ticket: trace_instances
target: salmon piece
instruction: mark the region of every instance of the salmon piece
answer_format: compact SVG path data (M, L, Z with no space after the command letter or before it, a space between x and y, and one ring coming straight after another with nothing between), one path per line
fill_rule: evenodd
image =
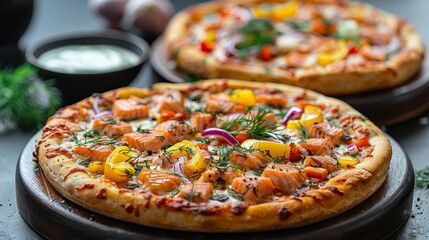
M314 167L308 166L309 167L305 167L303 171L304 171L305 175L310 178L317 178L323 181L328 179L328 170L327 170L323 168L318 167Z
M118 135L122 135L128 133L133 132L133 129L131 125L127 123L121 121L106 119L95 119L92 124L92 129L95 130L102 135L114 136Z
M274 186L270 178L264 177L239 177L234 179L231 186L232 190L236 191L242 195L244 201L249 202L259 203L267 201L272 195L274 188Z
M113 104L112 110L113 114L113 115L116 119L125 120L131 120L141 118L147 118L149 115L149 109L147 106L140 104L137 98L130 98L126 99L117 99Z
M306 149L311 152L312 155L320 155L329 153L333 149L333 145L331 141L329 139L325 138L309 138L300 143L300 145Z
M133 133L124 134L123 139L127 144L129 146L143 152L145 151L156 152L172 144L166 139L166 138L164 133L160 132L143 133L137 132L131 132Z
M270 178L275 188L286 194L290 194L294 192L299 185L305 181L307 177L304 172L297 169L294 165L288 164L289 165L283 164L274 164L272 163L267 166L262 173L262 177Z
M329 41L329 39L323 38L314 38L307 42L308 43L300 44L297 49L297 50L299 53L303 53L305 54L304 57L308 56L307 55L307 53L312 52L320 47L325 44L328 44L333 41Z
M212 197L213 191L212 185L210 183L202 182L196 182L194 183L189 183L184 185L177 195L177 197L184 198L192 202L200 203L203 202L207 202Z
M221 169L214 168L210 168L201 174L199 181L207 182L212 183L224 183L228 185L230 185L235 178L240 177L243 175L241 171L236 171L231 168Z
M155 98L155 100L158 104L158 110L159 112L164 111L171 111L177 113L185 113L186 111L183 102L183 98L182 94L178 91L173 90L169 90L165 92L160 96Z
M232 151L229 157L229 162L232 164L239 166L240 168L247 169L258 169L271 162L273 161L267 156L265 156L263 152L259 151L251 151L244 149L238 149L240 150L236 150Z
M260 120L262 121L258 121L258 124L260 124L263 126L270 126L278 124L277 118L275 114L271 112L267 112L269 113L262 113L264 114L262 119ZM250 118L252 119L258 116L259 110L260 109L255 108L250 111ZM261 113L260 116L262 116Z
M385 29L380 29L376 26L361 26L360 29L360 35L365 39L369 40L370 44L375 45L385 45L389 44L393 37L393 32L389 30Z
M93 161L100 161L105 162L108 157L112 152L114 150L114 146L112 145L99 145L91 147L85 146L76 146L72 151L76 153L84 156L92 160Z
M325 169L328 170L329 173L331 173L341 168L341 166L336 159L329 155L325 155L321 156L307 156L304 161L304 167L310 167L308 166L315 167L320 167Z
M382 61L386 60L387 56L387 54L385 50L384 49L376 48L368 46L364 46L359 50L359 54L364 58L368 60L378 61Z
M266 105L264 106L269 106L277 108L287 108L288 106L288 100L286 96L282 94L257 94L259 95L255 95L255 101L259 104Z
M295 101L294 105L302 109L303 109L308 105L312 106L317 107L323 110L324 109L327 107L325 103L316 101L308 100L297 100L299 101Z
M304 61L307 56L306 54L295 52L293 52L288 54L284 57L284 61L286 65L286 67L291 68L296 68L301 67L304 63Z
M143 169L138 176L138 180L142 182L146 188L147 188L152 192L158 194L160 194L172 191L180 186L181 182L182 181L180 177L160 171L157 170Z
M165 169L170 169L173 167L175 160L176 159L170 158L172 157L168 154L162 154L162 153L152 159L152 165L155 166L159 166Z
M341 139L341 136L345 133L344 129L335 126L327 122L322 122L324 123L316 123L311 126L308 132L308 136L311 138L327 138L334 144L338 143Z
M205 105L205 109L210 112L225 113L237 113L241 112L241 113L245 112L246 108L244 105L235 104L235 103L231 101L227 94L223 93L217 93L209 96L206 100Z
M189 126L178 121L174 120L170 120L160 124L155 128L153 132L147 133L134 132L124 135L123 140L131 147L137 149L140 151L147 151L156 152L166 147L174 144L183 140L192 138L194 134L193 129Z
M184 123L182 123L176 120L169 120L164 122L163 122L156 126L154 130L156 132L162 132L167 140L171 145L186 139L189 139L193 137L195 133L193 129L188 125Z
M208 113L197 112L197 113L192 114L191 119L190 117L191 126L196 129L197 129L198 132L202 132L205 129L213 127L216 127L216 116Z

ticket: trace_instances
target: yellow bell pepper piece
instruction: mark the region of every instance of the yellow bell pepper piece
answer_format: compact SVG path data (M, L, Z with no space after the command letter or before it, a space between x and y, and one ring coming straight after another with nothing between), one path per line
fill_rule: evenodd
M269 16L270 15L270 11L267 9L263 7L259 6L256 6L252 8L252 12L255 17L260 18L264 18Z
M212 43L213 42L215 42L216 38L216 31L212 30L209 30L206 34L204 40L204 41Z
M205 169L207 166L204 159L204 156L201 151L199 147L195 144L187 140L183 140L183 141L177 143L172 146L166 150L168 153L173 154L177 154L178 150L180 156L186 156L187 160L186 158L185 166L194 172L200 171Z
M293 1L293 2L286 4L277 8L274 8L271 15L274 19L278 21L282 21L291 17L294 16L298 9L298 5L297 2Z
M304 111L300 119L301 124L307 129L308 129L315 123L320 123L324 122L324 118L323 113L321 109L317 107L309 105L307 105L306 107L305 105Z
M115 149L109 156L106 161L104 165L104 176L109 179L117 183L126 182L132 177L135 172L134 168L129 162L133 160L137 157L131 149L126 146L120 146Z
M288 158L290 154L290 150L291 148L289 145L271 141L259 140L253 139L249 139L244 141L241 145L243 148L250 149L255 149L263 151L269 154L271 157L283 159L284 158Z
M98 161L95 161L91 162L88 166L88 171L90 171L92 173L104 173L104 164L105 166L104 162Z
M286 128L291 129L300 129L300 128L302 125L301 121L299 120L289 120L287 123Z
M246 106L254 106L256 105L256 101L252 90L246 89L234 89L228 96L232 102Z
M354 166L360 162L359 160L353 157L349 156L343 156L338 158L338 162L344 167L350 167Z
M317 63L322 66L325 66L332 63L342 60L346 57L348 53L348 49L347 44L345 41L339 41L337 46L336 46L334 50L329 50L321 52L318 56Z

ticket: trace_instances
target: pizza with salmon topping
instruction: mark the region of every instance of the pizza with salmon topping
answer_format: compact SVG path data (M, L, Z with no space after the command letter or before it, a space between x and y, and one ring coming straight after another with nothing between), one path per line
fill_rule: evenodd
M383 132L367 118L342 101L309 90L283 84L250 82L224 79L214 79L197 82L177 84L159 83L150 88L122 88L93 96L61 109L49 119L41 132L36 148L38 163L49 183L65 198L94 212L124 221L150 226L187 231L218 232L255 231L297 227L310 224L338 215L364 201L380 187L386 178L392 153L390 142Z
M355 1L335 0L225 0L199 4L181 11L172 18L163 37L170 58L179 71L196 78L228 78L245 80L284 83L314 90L324 94L337 96L353 94L394 87L404 83L415 75L421 67L425 52L423 41L413 27L404 19L365 3Z

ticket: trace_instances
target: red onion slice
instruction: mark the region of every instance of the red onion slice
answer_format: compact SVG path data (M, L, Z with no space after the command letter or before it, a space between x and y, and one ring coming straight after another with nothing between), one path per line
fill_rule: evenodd
M295 120L301 118L303 111L301 108L295 107L293 107L289 109L289 110L286 114L282 120L282 124L285 125L286 125L289 120Z
M94 112L94 114L98 115L96 114L100 113L99 104L99 99L100 99L99 95L95 95L92 103L92 108Z
M172 169L172 171L180 176L184 179L187 180L187 178L184 173L183 170L183 168L185 164L185 156L180 156L182 157L177 158L174 163Z
M348 148L349 154L354 155L358 154L359 149L358 148L355 144L351 144L347 146L349 147Z
M91 118L93 119L100 119L109 118L113 117L113 113L110 111L102 111L104 112L100 112L96 114Z
M207 128L202 132L202 136L206 137L209 136L213 136L221 138L227 142L232 145L237 145L241 143L235 138L235 137L225 130L218 128Z

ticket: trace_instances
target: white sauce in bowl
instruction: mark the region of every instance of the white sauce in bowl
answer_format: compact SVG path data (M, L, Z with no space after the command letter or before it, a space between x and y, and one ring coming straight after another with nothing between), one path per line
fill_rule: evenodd
M109 72L124 69L136 65L139 61L138 55L129 50L124 48L106 44L100 44L98 45L70 45L52 49L40 55L38 59L40 65L49 70L65 73L96 73Z

